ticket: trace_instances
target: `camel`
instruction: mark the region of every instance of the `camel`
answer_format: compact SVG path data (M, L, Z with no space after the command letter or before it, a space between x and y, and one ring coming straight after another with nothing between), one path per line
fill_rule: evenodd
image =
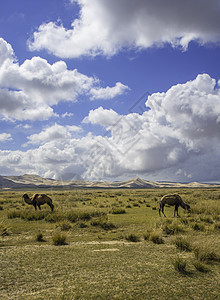
M177 194L173 194L171 195L166 195L161 198L159 212L160 217L161 215L161 210L164 216L165 216L164 212L164 208L165 204L167 204L173 206L175 205L174 214L174 218L176 212L178 217L179 216L178 211L179 206L180 206L184 209L190 210L190 206L188 204L184 203L181 197Z
M40 211L41 209L41 207L40 206L46 203L50 206L52 212L54 209L54 205L52 203L52 199L46 195L44 194L34 194L30 199L27 193L26 193L21 197L23 197L25 202L30 205L32 205L36 208L34 209L37 210L37 205Z

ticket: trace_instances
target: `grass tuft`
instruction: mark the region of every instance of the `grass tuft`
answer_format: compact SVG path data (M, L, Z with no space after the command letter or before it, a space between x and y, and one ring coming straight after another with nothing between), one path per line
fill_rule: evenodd
M160 232L154 231L152 232L151 233L149 237L149 241L151 241L156 244L164 244L164 241Z
M202 262L198 260L195 260L192 262L194 266L197 271L206 273L210 271L210 269Z
M184 274L188 273L186 271L186 267L187 263L185 259L181 258L180 256L176 256L173 260L172 258L172 263L174 267L175 270L183 274Z
M62 234L58 233L54 235L52 239L53 240L53 244L57 246L60 245L67 245L66 240L66 236Z
M132 234L130 234L126 236L125 239L130 242L140 242L140 237L136 236L138 235Z
M179 249L181 251L192 251L192 246L188 239L185 238L181 236L177 237L176 237L174 241L174 243L177 249Z
M36 241L41 242L45 242L44 237L43 239L43 234L39 232L36 237Z
M210 246L202 244L202 245L197 243L195 246L194 244L193 251L196 259L200 261L204 261L208 262L213 261L219 262L220 261L220 257L219 256L214 249Z

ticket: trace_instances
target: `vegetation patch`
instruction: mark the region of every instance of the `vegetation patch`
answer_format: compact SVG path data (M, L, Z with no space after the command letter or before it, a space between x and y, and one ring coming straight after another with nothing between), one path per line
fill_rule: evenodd
M125 214L126 212L127 211L123 208L113 208L111 213L114 214Z
M195 260L192 262L194 266L197 271L206 273L210 271L211 270L207 267L208 266L199 260Z
M151 232L149 237L149 241L151 241L156 244L163 244L164 242L164 241L160 232L154 231L152 232Z
M179 236L174 239L174 243L177 249L181 251L192 251L192 246L190 242L187 238L180 236Z
M176 257L172 259L172 263L174 267L175 270L183 274L187 274L186 267L187 263L186 260L179 256L176 256Z
M39 232L38 234L37 232L36 241L41 242L45 242L45 240L42 233Z
M126 236L125 237L125 238L127 241L137 243L135 242L140 242L140 237L134 234L130 234Z
M203 244L198 244L198 243L194 245L193 250L195 257L197 260L202 261L211 262L211 261L215 262L219 262L220 261L220 257L217 253L216 250L211 247L211 246Z
M54 245L58 246L63 245L67 245L66 240L66 235L60 233L56 233L53 237L52 240Z

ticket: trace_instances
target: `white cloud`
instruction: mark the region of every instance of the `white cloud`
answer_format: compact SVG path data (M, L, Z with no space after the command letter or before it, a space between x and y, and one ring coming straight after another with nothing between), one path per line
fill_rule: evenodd
M107 110L101 107L90 111L84 122L103 126L111 135L97 136L90 133L84 137L73 138L70 127L51 127L29 138L32 143L41 144L38 148L24 152L18 151L0 151L0 166L7 166L7 173L37 173L43 176L57 178L70 174L89 179L116 179L120 177L132 177L138 175L145 178L157 180L196 181L220 181L220 124L219 120L220 110L220 88L216 81L206 74L201 74L195 79L184 84L175 85L166 92L151 94L146 103L151 109L141 115L134 113L126 115L120 115L111 109Z
M91 90L93 95L95 86L95 93L99 94L99 88L102 94L105 89L99 87L99 80L93 77L89 77L77 71L77 69L72 70L68 70L65 61L58 61L51 65L46 60L39 57L34 57L29 60L25 60L23 64L19 65L15 59L14 53L11 46L0 37L0 116L5 119L14 120L46 120L53 116L57 117L53 110L52 106L56 105L61 101L69 101L76 102L79 95L89 95ZM110 99L123 93L128 88L121 83L117 83L115 88L111 91L105 94L105 99L109 95Z
M119 120L119 116L114 110L110 109L103 109L103 107L100 107L94 110L90 110L89 114L88 116L84 118L83 123L87 123L96 124L106 127L113 125Z
M49 141L56 140L67 140L71 138L72 136L72 132L81 132L82 130L80 127L76 126L64 126L57 124L54 125L45 129L39 133L38 134L34 134L26 138L29 140L28 143L29 144L40 144L45 143Z
M108 86L105 88L92 88L90 91L91 96L91 100L102 99L112 99L119 95L124 94L128 89L129 91L129 87L119 82L118 81L114 87L110 87Z
M166 43L170 43L174 47L182 46L183 50L187 48L190 41L196 40L203 44L211 42L220 42L220 29L219 0L206 1L206 0L193 0L180 1L172 0L168 1L160 0L156 1L146 0L111 0L72 0L72 2L77 2L80 7L80 13L78 19L73 20L71 28L67 29L62 25L51 22L41 24L36 32L34 32L33 39L28 42L30 50L38 50L45 49L59 57L68 58L78 57L82 55L94 56L99 54L111 56L126 47L141 49L147 48L155 45L159 47Z
M63 114L62 113L61 118L64 118L69 117L69 118L75 115L73 113L69 113L67 112Z
M7 141L12 140L11 134L5 133L1 133L0 136L0 142L4 142Z

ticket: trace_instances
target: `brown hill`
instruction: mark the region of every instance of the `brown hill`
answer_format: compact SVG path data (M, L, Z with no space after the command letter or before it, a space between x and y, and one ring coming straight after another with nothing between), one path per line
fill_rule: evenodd
M113 182L107 181L84 181L82 180L66 181L43 178L37 175L26 174L21 176L0 176L0 189L18 189L18 188L22 189L31 188L35 189L40 188L102 188L187 188L197 188L201 187L205 188L210 187L220 187L220 185L215 184L204 184L195 182L189 183L162 182L148 181L140 178L136 178L124 181Z

